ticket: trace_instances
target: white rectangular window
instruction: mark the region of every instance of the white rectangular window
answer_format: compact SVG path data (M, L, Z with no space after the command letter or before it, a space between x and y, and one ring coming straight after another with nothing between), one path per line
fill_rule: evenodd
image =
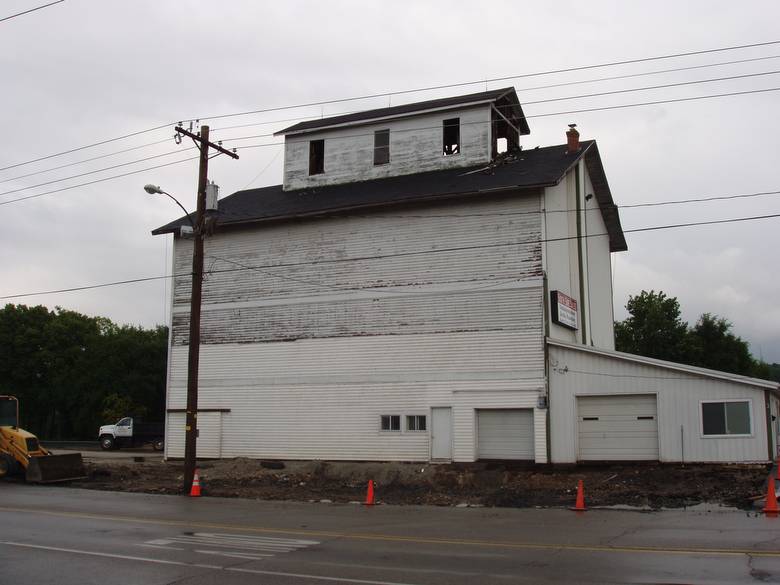
M427 421L425 415L406 415L406 427L408 431L427 431Z
M374 131L374 164L375 166L387 164L390 160L390 156L389 129Z
M380 427L382 431L400 431L401 429L400 423L401 417L400 415L381 415L381 427Z
M722 402L705 402L701 403L702 423L702 433L706 436L741 435L751 435L750 401L724 401Z

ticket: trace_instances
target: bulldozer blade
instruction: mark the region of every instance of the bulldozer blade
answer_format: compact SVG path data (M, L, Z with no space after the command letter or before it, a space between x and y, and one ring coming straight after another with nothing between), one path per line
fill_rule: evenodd
M33 483L48 483L65 481L78 479L86 477L82 457L80 453L73 454L51 455L32 457L29 461L26 473L26 481Z

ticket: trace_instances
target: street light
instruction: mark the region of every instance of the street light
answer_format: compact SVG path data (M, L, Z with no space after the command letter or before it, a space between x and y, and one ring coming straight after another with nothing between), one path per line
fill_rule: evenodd
M188 358L188 373L185 430L185 452L184 463L185 467L183 491L186 494L190 488L195 470L197 457L196 452L198 397L198 380L200 340L201 305L202 295L204 252L204 235L203 224L205 212L205 189L199 192L197 209L195 221L183 205L174 197L159 187L152 184L146 184L143 189L150 194L164 194L173 200L185 213L192 227L194 236L193 259Z
M156 186L152 184L148 184L143 187L145 191L150 194L163 194L167 196L171 199L183 210L189 221L194 231L195 228L195 224L190 214L178 200L170 194L163 190L162 190L160 186Z

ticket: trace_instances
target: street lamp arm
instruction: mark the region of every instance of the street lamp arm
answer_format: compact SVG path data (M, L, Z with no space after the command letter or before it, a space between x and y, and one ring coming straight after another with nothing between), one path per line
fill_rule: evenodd
M182 204L174 197L165 191L160 191L166 195L170 198L183 210L189 221L194 231L196 228L195 224L190 214Z

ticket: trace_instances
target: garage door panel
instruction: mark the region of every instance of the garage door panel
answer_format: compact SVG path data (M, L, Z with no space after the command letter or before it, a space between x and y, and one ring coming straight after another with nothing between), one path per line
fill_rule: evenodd
M477 453L478 459L499 459L534 460L534 442L533 409L502 409L500 410L477 410L478 440Z
M624 396L581 396L577 398L578 420L579 460L658 460L658 436L656 395L626 395Z

